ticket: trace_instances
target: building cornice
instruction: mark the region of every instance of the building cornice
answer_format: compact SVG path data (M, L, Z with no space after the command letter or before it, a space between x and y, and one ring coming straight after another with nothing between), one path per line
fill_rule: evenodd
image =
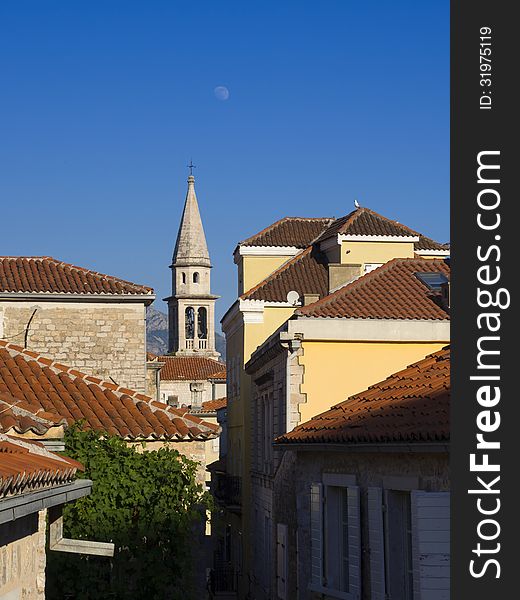
M318 443L310 442L306 443L300 442L277 442L276 440L272 443L276 448L280 448L286 450L320 452L337 452L364 453L448 453L450 448L450 441L442 441L399 443L390 442L386 443L382 442L376 443Z
M445 257L449 257L450 255L450 250L423 249L421 250L415 250L415 254L427 256Z
M379 235L366 235L344 234L338 234L338 244L344 241L357 242L418 242L421 237L417 235L405 236Z
M301 252L302 248L291 246L242 246L238 245L236 252L241 256L263 256L267 257L278 256L294 256Z
M299 316L288 320L288 333L294 335L300 334L305 341L372 342L407 342L448 343L450 339L450 320L369 319L310 317Z
M151 304L156 298L155 294L84 294L62 293L38 293L16 292L0 292L0 301L50 301L73 302L108 302L113 303L122 302Z

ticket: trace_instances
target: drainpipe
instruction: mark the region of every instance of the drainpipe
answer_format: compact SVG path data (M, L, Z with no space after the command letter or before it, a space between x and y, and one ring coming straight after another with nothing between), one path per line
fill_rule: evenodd
M283 348L287 349L286 364L286 428L285 433L289 432L292 428L290 407L291 393L291 361L297 352L301 347L301 343L303 339L303 334L297 333L292 334L288 332L280 332L280 342Z

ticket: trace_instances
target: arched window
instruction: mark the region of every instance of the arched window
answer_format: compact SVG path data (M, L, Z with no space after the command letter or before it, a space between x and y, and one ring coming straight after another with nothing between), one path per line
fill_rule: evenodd
M185 284L186 284L186 273L184 272L182 272L182 283Z
M198 339L207 339L207 309L201 306L198 310Z
M194 272L193 275L193 283L199 283L199 274L198 272Z
M193 307L187 307L185 313L185 333L186 339L194 339L195 327L195 312Z

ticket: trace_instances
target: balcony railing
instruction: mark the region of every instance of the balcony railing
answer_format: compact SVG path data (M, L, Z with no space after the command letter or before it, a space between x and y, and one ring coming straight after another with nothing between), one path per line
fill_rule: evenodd
M241 477L237 476L233 476L226 474L217 474L217 478L215 490L215 495L218 501L229 507L236 506L241 506L242 500L242 492Z
M198 342L198 348L203 350L207 349L208 345L208 340L206 339L199 339Z
M194 348L194 340L192 339L186 339L185 342L185 347L190 350Z

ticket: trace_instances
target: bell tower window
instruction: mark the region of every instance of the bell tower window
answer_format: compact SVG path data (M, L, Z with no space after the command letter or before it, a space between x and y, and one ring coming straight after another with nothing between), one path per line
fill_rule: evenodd
M193 275L193 283L199 283L199 274L198 272L194 272Z
M184 272L182 272L182 284L186 284L186 273Z
M207 311L205 307L200 307L198 310L198 339L207 339Z
M193 340L195 332L195 312L193 307L187 307L185 311L185 335L187 340Z

